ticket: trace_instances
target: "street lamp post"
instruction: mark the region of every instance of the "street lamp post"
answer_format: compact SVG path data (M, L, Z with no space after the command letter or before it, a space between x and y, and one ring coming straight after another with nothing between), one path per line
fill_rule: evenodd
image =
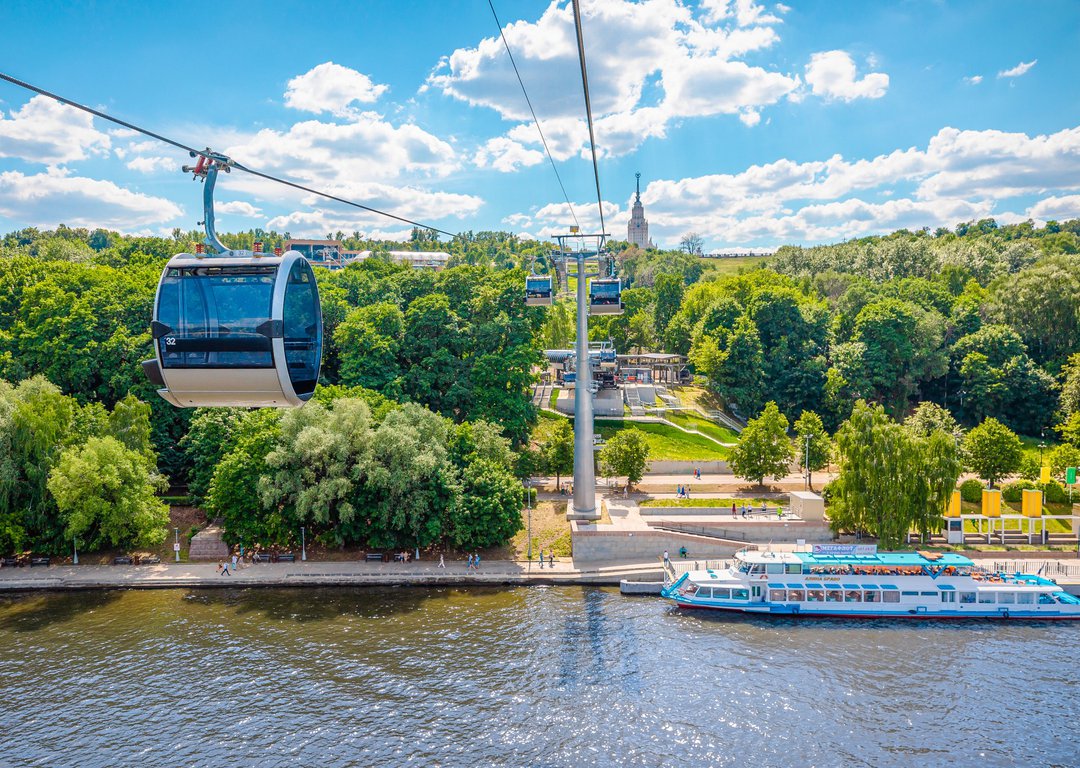
M174 547L175 561L180 562L179 532L179 530L177 526L174 530Z
M302 555L301 560L306 562L306 538L305 527L303 526L301 527L302 541Z
M805 460L805 476L806 490L810 490L810 468L809 459L811 435L807 433L806 437Z
M531 483L529 479L525 479L524 483L526 491L527 505L527 509L528 529L527 533L528 537L528 546L527 557L531 565L532 555L531 517Z
M73 536L73 564L78 565L79 563L77 549L77 538Z

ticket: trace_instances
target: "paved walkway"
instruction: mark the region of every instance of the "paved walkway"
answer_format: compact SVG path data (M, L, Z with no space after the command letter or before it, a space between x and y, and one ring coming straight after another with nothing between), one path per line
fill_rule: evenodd
M579 569L570 559L555 562L554 569L523 561L484 561L479 572L468 572L464 562L454 561L441 570L435 561L405 564L317 561L246 565L230 576L219 575L215 563L165 563L149 566L70 565L43 567L0 568L0 591L129 588L331 586L415 585L420 586L456 585L592 584L597 585L616 585L624 578L655 578L663 573L659 561L640 563L595 563Z

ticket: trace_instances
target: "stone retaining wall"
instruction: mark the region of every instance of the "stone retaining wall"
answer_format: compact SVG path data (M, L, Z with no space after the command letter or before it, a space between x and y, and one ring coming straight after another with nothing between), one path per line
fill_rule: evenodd
M659 562L665 549L673 559L681 547L686 547L690 557L703 558L729 558L744 545L738 542L724 542L707 537L663 531L612 531L578 530L577 523L572 523L573 553L575 565L592 562L630 561L634 560L645 561L655 558Z

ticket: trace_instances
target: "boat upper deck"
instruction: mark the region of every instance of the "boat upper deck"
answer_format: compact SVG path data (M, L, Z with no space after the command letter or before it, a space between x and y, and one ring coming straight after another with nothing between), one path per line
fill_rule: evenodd
M860 552L860 548L850 548L854 551L830 551L822 546L815 552L791 552L749 551L740 552L735 556L741 561L751 564L777 564L825 567L838 566L905 568L938 567L971 567L975 564L970 558L954 553L906 552L878 552L870 546Z

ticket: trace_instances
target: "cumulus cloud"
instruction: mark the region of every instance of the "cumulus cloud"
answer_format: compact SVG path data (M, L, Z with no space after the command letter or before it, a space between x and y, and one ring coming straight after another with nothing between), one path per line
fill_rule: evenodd
M43 96L35 96L19 109L9 112L7 116L0 112L0 157L8 157L51 166L85 159L89 156L106 154L111 145L110 135L94 127L92 116Z
M177 169L179 165L176 161L168 157L156 156L138 156L126 163L126 167L139 172L148 174L160 171L172 171ZM118 148L117 152L119 157L121 152Z
M977 85L983 81L983 75L974 75L972 76L963 77L963 81L967 84L972 85Z
M997 75L998 78L1014 78L1022 76L1032 69L1037 64L1037 59L1034 59L1029 62L1022 62L1011 68L1001 71Z
M288 81L284 98L286 107L318 114L328 113L341 117L348 117L354 114L353 102L366 104L373 103L389 89L387 85L373 83L368 76L355 70L330 62L325 62Z
M505 137L496 137L489 140L475 153L474 162L480 168L489 167L502 172L512 172L524 167L535 165L543 161L544 155L539 151L527 148L516 141Z
M586 27L591 99L601 153L615 156L632 151L648 138L665 136L668 124L683 118L721 114L740 115L745 123L749 114L798 92L800 77L734 59L767 49L780 40L773 26L781 20L759 4L745 0L705 3L695 9L675 0L595 0L583 7L583 23ZM580 74L571 7L567 0L553 0L536 22L516 21L503 28L557 159L579 155L586 144L580 90L567 85L579 82ZM439 63L425 85L461 101L494 110L507 121L529 121L530 115L500 38L492 35L471 48L459 48ZM534 131L524 122L508 130L505 137L527 146L540 147Z
M30 175L14 171L0 172L0 216L32 226L53 227L62 223L70 226L101 227L129 232L151 225L169 221L182 215L182 210L171 201L131 191L108 181L67 175L59 171Z
M800 162L782 158L770 163L752 165L738 173L651 181L642 194L653 240L672 247L686 231L700 232L713 245L775 246L788 242L825 242L906 228L952 226L959 221L993 215L1003 221L1054 218L1062 220L1080 216L1080 194L1047 194L1080 190L1080 127L1042 136L996 131L963 131L946 126L921 147L910 147L867 158L831 157ZM531 213L510 215L504 220L515 226L537 228L566 216L565 204L551 204ZM1008 201L1037 196L1043 197L1022 215L1001 209ZM620 220L618 214L609 215L609 229L617 234L625 223L625 209ZM579 210L591 213L588 205Z
M250 203L243 201L218 202L215 207L218 214L233 214L239 216L251 218L261 215L262 211L254 206Z
M848 101L860 98L874 99L883 97L887 91L889 83L889 75L882 73L870 73L858 80L855 63L849 53L841 50L813 53L806 69L805 77L814 94L829 99Z

